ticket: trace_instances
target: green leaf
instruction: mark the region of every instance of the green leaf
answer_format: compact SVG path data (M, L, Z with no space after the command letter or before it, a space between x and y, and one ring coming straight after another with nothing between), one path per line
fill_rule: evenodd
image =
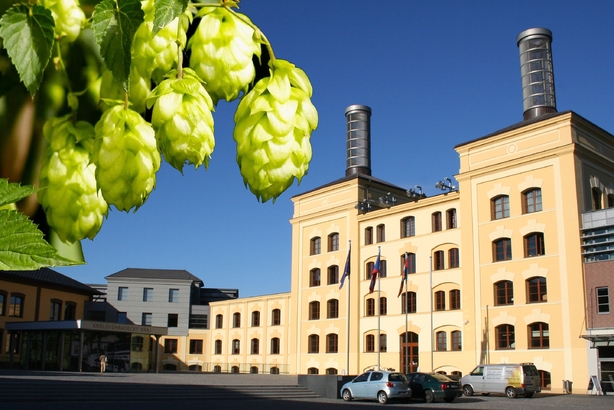
M33 5L31 9L25 5L21 4L13 7L6 12L0 20L0 36L4 40L4 45L12 62L16 68L22 81L32 96L34 96L40 85L43 78L44 71L51 57L54 35L54 28L55 24L50 10L38 5Z
M106 66L112 73L114 78L121 83L125 91L129 92L129 84L131 61L131 46L136 32L139 26L144 20L144 14L139 0L102 0L95 8L92 18L92 27L94 31L95 38Z
M14 183L9 183L7 179L0 178L0 207L18 202L19 200L23 199L36 192L38 190L32 186L20 186L20 184Z
M152 35L155 35L165 26L176 18L183 14L188 6L189 0L155 0L154 4L155 10Z

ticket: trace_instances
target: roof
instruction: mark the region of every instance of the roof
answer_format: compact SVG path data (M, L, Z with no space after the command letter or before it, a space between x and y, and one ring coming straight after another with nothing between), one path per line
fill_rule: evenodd
M123 278L146 279L184 280L186 280L203 284L203 281L189 272L185 270L157 269L133 268L127 268L123 270L108 276L105 278Z
M40 284L54 285L92 295L100 294L100 292L94 289L89 286L77 281L51 269L47 268L42 268L38 270L32 270L26 271L22 270L12 271L0 271L0 278L4 277L9 280L21 282L28 282Z
M360 173L356 173L351 175L343 177L333 181L312 189L296 195L293 198L301 196L321 189L327 187L355 179L360 178L370 182L375 182L379 184L387 186L393 189L399 190L406 191L406 189L392 184L388 182L372 176Z

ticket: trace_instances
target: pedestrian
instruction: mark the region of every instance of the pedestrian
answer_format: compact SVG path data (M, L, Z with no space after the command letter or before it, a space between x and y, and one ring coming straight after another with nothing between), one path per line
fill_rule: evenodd
M103 353L102 353L99 358L100 366L100 372L103 373L106 371L106 367L107 359L106 355Z

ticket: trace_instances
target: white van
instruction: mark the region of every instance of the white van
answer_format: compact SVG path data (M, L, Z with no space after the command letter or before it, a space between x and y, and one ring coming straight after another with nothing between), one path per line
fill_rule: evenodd
M471 372L461 378L461 385L466 396L470 396L474 393L479 393L486 395L493 393L502 393L506 395L510 398L514 398L521 394L528 398L532 397L535 393L541 391L541 384L538 370L534 364L530 363L513 364L507 363L502 364L483 364L478 366Z

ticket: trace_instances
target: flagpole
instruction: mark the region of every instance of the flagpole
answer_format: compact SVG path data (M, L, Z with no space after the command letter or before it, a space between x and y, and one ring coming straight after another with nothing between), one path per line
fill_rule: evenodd
M349 375L350 348L350 300L351 292L350 293L351 282L349 276L347 279L348 280L347 303L347 319L346 324L347 322L346 337L346 375ZM348 255L350 255L351 247L351 239L348 242Z
M380 296L381 280L381 272L378 271L377 282L378 280L378 369L380 369L381 344L381 332L380 328L381 316L381 300ZM380 246L378 246L378 257L379 259L380 251Z
M408 281L407 276L409 267L403 271L405 279L405 308L406 312L405 317L405 331L406 329L405 336L405 358L404 362L405 368L405 374L409 373L408 369L409 361L409 357L408 352L409 354L408 337L408 312L409 308L408 301ZM408 257L407 251L405 257L405 263L408 264L407 256Z
M432 270L432 257L431 255L429 259L430 261L430 292L431 308L430 306L431 313L430 317L431 321L430 338L431 336L431 371L434 371L434 341L435 343L433 331L434 333L433 312L434 308L433 307L433 294L432 289L433 291Z

